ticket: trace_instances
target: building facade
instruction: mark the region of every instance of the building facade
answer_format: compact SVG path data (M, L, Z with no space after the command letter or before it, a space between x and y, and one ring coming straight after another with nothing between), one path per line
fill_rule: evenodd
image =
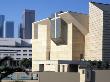
M14 38L14 22L12 21L6 21L4 27L5 25L5 38Z
M23 38L23 28L21 22L18 27L19 28L18 32L18 36L19 38Z
M22 17L22 21L23 35L23 39L32 39L32 24L35 20L35 10L29 10L25 9L25 11L23 13Z
M98 60L105 61L110 61L110 4L105 4L92 2L90 3L89 4L89 31L87 35L85 37L85 59L88 60L96 60L100 61Z
M74 67L78 68L76 64L79 64L79 62L82 58L83 59L85 44L84 46L85 41L85 37L84 37L88 31L88 15L83 14L74 12L66 11L68 12L65 12L57 14L57 17L44 19L33 23L32 33L32 55L32 71L49 71L62 72L73 71L75 70L71 68ZM60 33L57 33L58 32Z
M0 36L1 38L4 37L4 24L5 16L4 15L0 15Z
M30 59L32 59L32 51L31 40L30 39L26 39L14 38L0 38L0 58L4 58L6 56L12 56L10 57L14 58L14 60Z

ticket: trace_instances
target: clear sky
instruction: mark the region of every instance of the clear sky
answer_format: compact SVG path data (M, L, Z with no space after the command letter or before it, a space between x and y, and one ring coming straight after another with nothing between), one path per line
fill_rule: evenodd
M88 2L91 1L106 3L109 3L110 5L110 0L0 0L0 14L2 14L6 16L6 20L10 21L8 20L10 20L15 22L15 37L17 37L18 25L20 23L22 14L25 8L26 9L31 9L36 10L36 21L41 19L49 17L51 14L57 11L69 11L69 10L71 11L84 13L88 13Z

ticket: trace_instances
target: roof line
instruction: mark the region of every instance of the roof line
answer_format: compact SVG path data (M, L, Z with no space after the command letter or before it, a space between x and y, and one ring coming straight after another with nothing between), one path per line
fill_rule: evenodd
M91 3L99 4L106 5L110 5L110 4L104 3L97 2L91 1Z

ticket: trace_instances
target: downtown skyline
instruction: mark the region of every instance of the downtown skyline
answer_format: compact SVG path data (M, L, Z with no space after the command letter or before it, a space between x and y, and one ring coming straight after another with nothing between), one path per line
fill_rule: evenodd
M88 14L88 3L89 1L93 1L101 3L110 3L110 1L106 0L100 0L102 1L98 0L74 0L76 1L71 0L67 1L68 0L63 1L63 2L58 0L52 1L48 0L44 1L40 0L35 1L37 0L28 0L30 1L22 0L17 1L13 0L10 1L2 0L0 2L0 15L5 15L5 19L7 19L7 21L14 21L15 23L15 34L14 34L16 38L18 35L18 27L19 23L23 20L21 19L22 17L23 11L26 9L35 10L36 12L35 17L36 15L35 20L37 21L39 20L47 17L51 14L56 12L57 11L74 11Z
M26 4L20 4L21 0L16 2L12 0L8 3L8 0L7 2L7 7L2 7L2 9L8 9L8 6L13 10L9 11L11 12L7 11L9 13L14 14L13 15L0 13L0 35L2 36L4 27L5 27L7 32L6 32L9 37L3 38L1 36L0 41L0 61L4 60L5 62L1 63L0 68L1 72L0 75L0 79L2 82L6 82L11 81L9 82L19 81L32 82L30 81L37 82L102 82L106 81L109 82L110 80L109 76L110 74L110 5L109 1L105 0L99 1L101 0L87 0L89 1L79 0L76 1L72 0L67 1L65 0L61 1L55 0L56 1L49 0L45 0L44 2L41 0L28 0L26 3L25 0L22 1L22 2ZM14 38L9 38L13 35L13 31L15 33ZM11 17L15 19L11 19L7 20L9 19L6 17ZM11 57L8 59L3 59L6 57ZM22 73L26 73L25 75ZM20 13L17 12L20 11ZM14 15L17 14L19 15Z

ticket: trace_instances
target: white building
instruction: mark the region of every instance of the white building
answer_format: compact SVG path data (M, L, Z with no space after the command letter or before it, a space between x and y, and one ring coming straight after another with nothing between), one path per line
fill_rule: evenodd
M67 11L67 12L60 13L54 15L56 16L50 19L49 18L38 21L33 23L32 32L32 67L32 71L47 71L64 72L69 72L78 71L77 69L81 59L83 59L84 51L84 43L85 39L84 37L88 32L88 15L74 12Z
M31 44L31 39L27 39L13 38L0 38L0 58L2 58L6 56L11 56L11 57L15 59L13 60L22 60L24 58L31 59L32 57L32 44L31 46L32 42Z

